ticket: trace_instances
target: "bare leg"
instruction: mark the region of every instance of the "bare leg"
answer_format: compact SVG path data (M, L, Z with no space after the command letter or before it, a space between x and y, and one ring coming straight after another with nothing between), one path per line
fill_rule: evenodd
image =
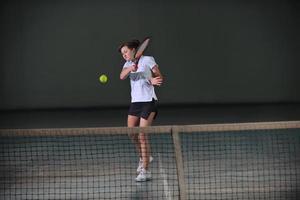
M140 150L141 145L140 147L140 142L138 136L138 134L129 134L129 136L134 144L136 148L140 158L142 157L141 148ZM127 124L128 127L134 127L138 126L140 119L139 121L139 117L134 116L130 115L128 115L128 119Z
M150 146L148 138L148 135L145 133L140 133L139 136L140 148L143 161L144 168L147 170L149 165L150 151ZM142 118L140 120L140 127L144 127L151 126L153 119L155 115L155 112L152 112L149 116L147 120Z

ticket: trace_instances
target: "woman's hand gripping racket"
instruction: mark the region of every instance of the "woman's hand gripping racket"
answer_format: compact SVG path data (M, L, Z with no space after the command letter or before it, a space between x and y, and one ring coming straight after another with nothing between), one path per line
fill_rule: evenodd
M136 71L138 67L138 63L140 58L143 54L147 47L150 41L150 38L148 37L146 37L136 50L135 55L134 53L134 58L133 62L135 63Z

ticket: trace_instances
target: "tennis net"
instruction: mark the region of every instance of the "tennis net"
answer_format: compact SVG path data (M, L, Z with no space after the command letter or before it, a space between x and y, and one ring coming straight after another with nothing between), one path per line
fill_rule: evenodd
M168 199L296 199L300 199L300 121L290 121L288 122L272 122L170 126L155 126L144 128L127 128L123 127L103 128L73 128L51 129L0 129L0 199ZM152 180L145 182L135 182L136 170L139 160L138 154L129 136L141 132L147 133L150 141L152 161L148 167L152 174Z

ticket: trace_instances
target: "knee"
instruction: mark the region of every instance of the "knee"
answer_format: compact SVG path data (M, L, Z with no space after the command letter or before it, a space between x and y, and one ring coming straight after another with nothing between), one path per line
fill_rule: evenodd
M147 136L143 133L142 132L139 136L139 140L141 144L146 144L147 142Z

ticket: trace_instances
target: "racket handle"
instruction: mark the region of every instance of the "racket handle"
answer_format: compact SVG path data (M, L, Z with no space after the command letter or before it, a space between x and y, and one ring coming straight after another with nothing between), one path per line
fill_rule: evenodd
M138 58L134 60L134 62L138 67L139 58Z

